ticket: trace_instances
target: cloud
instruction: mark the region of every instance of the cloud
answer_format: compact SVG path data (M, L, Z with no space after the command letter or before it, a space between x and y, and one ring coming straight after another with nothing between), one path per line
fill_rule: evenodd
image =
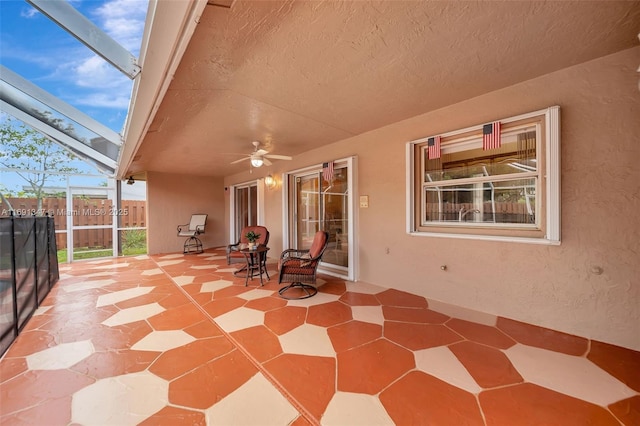
M29 8L25 8L20 11L20 16L24 18L30 19L37 15L39 12L38 10L32 7L27 7Z
M93 15L99 20L104 31L117 41L128 50L137 55L141 45L142 34L146 17L148 5L148 1L144 0L114 0L106 2L94 11Z

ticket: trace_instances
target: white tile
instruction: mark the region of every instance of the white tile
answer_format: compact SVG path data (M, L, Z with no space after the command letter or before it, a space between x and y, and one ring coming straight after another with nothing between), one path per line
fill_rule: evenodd
M181 254L176 253L172 254L168 254L160 257L158 258L164 260L171 259L182 259L184 258L184 254Z
M239 267L224 267L226 268L221 268L217 269L217 272L231 273L235 272L238 268Z
M184 262L184 259L177 259L175 260L169 260L159 261L157 262L158 266L164 267L165 266L169 266L182 263Z
M44 314L48 312L53 306L52 305L50 306L39 306L33 314L33 316L36 316Z
M264 312L243 307L239 308L221 315L215 318L215 322L225 331L229 333L263 324L264 322Z
M414 351L414 355L417 369L435 377L452 385L474 394L479 394L483 389L480 387L454 354L446 347L442 346L423 350Z
M336 301L341 297L336 295L318 292L316 295L310 298L297 300L288 300L287 303L288 306L297 306L306 307L313 306ZM286 285L284 282L282 285Z
M504 351L515 367L525 380L556 391L603 406L637 395L637 393L584 357L573 356L520 344L516 345Z
M127 268L131 265L128 263L118 263L114 264L104 265L94 267L93 269L116 269L114 268L122 269Z
M497 321L497 316L449 304L432 300L428 300L428 307L432 310L443 314L452 317L480 324L491 326L495 326Z
M298 412L278 390L260 373L258 373L236 390L205 411L206 425L218 425L223 426L234 425L277 426L290 424L299 416Z
M274 294L274 290L266 290L258 288L251 290L241 294L237 295L238 298L241 298L245 300L253 300L268 297Z
M322 426L359 426L390 425L394 424L377 396L363 394L342 392L336 392L330 402L321 420Z
M165 308L155 302L150 304L124 309L120 311L103 321L102 324L109 326L116 326L146 319L164 311L165 311Z
M388 290L388 288L375 285L363 282L359 282L345 281L347 291L358 293L367 294L377 294L382 292Z
M210 292L214 292L216 291L230 286L234 284L230 281L226 280L214 280L216 281L211 281L203 283L200 289L200 293Z
M65 285L59 287L64 291L68 293L86 290L90 289L101 288L115 283L118 281L111 279L107 279L103 280L95 280L85 281L73 284Z
M121 426L138 424L167 405L168 401L168 382L147 371L102 379L76 392L72 397L71 412L71 423L90 425L116 425Z
M385 320L381 306L351 306L352 314L354 320L382 325L384 325Z
M177 285L181 286L189 284L191 284L195 278L194 276L178 276L176 277L172 277L172 279Z
M156 275L163 274L163 272L162 270L158 268L154 268L154 269L145 270L141 272L141 275L146 276L151 276Z
M283 335L278 336L282 348L284 353L298 354L303 355L335 357L336 353L328 336L326 328L308 324L304 324Z
M192 269L199 270L216 269L220 266L213 264L209 265L194 265L190 267Z
M137 287L129 289L123 290L99 296L96 303L96 307L107 306L105 305L115 304L119 302L137 297L142 295L147 294L152 291L156 287Z
M95 351L94 347L90 340L67 343L63 343L53 347L37 352L26 357L27 366L31 370L56 370L69 368L94 353Z
M177 347L186 345L196 340L194 337L181 330L169 330L167 331L154 331L149 334L133 345L131 349L135 350L150 351L158 351L160 352L169 350Z

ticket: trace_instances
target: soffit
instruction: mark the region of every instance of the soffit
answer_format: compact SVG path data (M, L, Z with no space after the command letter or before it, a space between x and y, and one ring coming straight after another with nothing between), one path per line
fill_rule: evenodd
M229 8L207 6L178 68L131 166L130 172L153 171L223 176L246 170L247 164L229 165L240 154L251 152L251 140L262 140L273 153L292 156L324 145L573 65L635 46L640 12L639 2L435 2L237 1Z

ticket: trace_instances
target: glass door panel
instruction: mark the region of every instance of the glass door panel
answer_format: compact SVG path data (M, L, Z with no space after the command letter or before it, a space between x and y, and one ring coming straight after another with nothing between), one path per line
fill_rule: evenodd
M253 186L237 187L235 189L235 233L234 242L236 242L235 238L239 238L242 229L248 226L254 226L258 224L257 221L257 185L251 185Z
M315 234L319 229L329 233L329 242L322 259L321 270L341 276L353 276L353 267L350 263L350 244L352 237L348 232L351 227L350 218L349 178L347 165L336 165L330 181L325 180L321 168L314 170L292 175L291 206L294 220L290 222L290 231L292 247L303 249L309 249Z
M327 249L323 258L323 262L332 264L348 268L349 260L348 252L349 244L348 238L349 222L347 167L335 168L333 178L331 182L323 180L322 185L323 229L329 233L329 243Z
M67 222L70 226L71 231L70 236L71 242L68 246L68 260L75 260L114 256L114 228L117 223L114 219L117 215L114 190L102 187L71 187L70 191L72 198L67 214L68 218Z
M296 223L296 228L294 234L296 237L296 242L295 247L301 249L309 249L315 234L320 228L320 196L319 192L320 178L320 173L316 173L308 175L296 177L295 211Z

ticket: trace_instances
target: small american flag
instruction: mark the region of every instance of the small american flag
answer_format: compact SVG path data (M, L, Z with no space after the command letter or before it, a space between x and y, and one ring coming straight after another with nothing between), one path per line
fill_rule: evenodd
M497 149L501 147L501 122L494 122L494 123L483 125L483 150Z
M432 137L427 140L428 150L428 155L429 159L433 159L440 158L441 156L441 148L440 144L441 142L441 137L439 136L434 136L436 137Z
M332 182L334 175L334 164L333 162L329 162L327 163L323 163L323 168L322 166L323 172L322 171L323 178L324 180L328 182Z

